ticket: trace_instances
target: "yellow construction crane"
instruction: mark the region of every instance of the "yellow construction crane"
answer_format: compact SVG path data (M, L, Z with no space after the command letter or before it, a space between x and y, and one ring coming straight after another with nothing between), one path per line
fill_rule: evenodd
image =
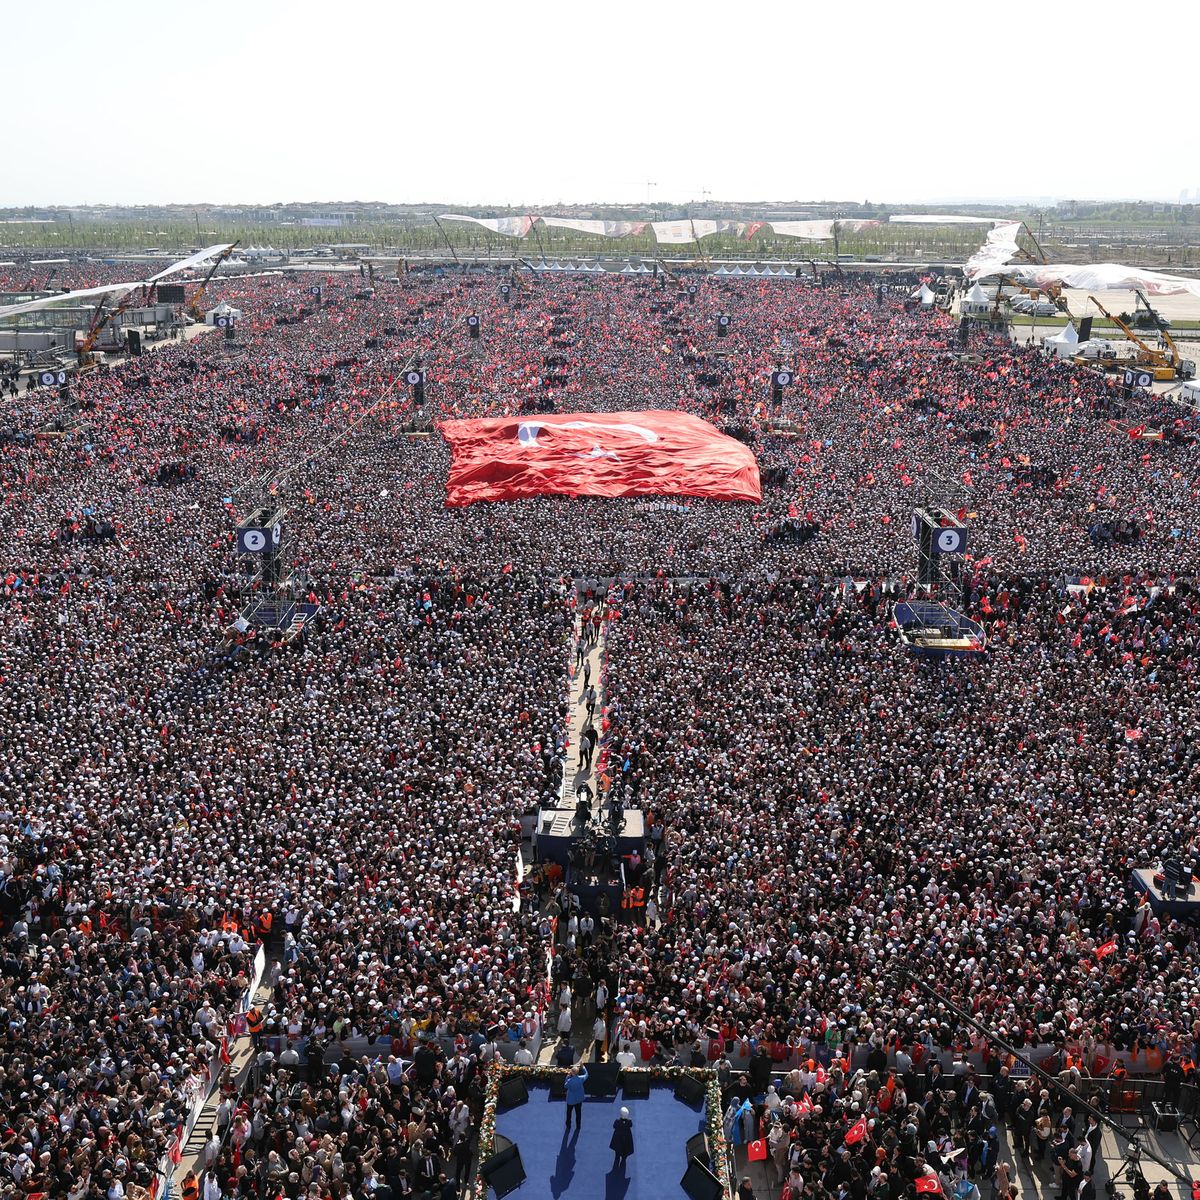
M86 336L76 350L80 367L88 366L91 362L91 354L103 331L114 318L119 316L133 303L136 293L131 288L116 306L105 311L104 307L107 297L102 297L94 314Z
M229 258L238 242L236 241L216 256L199 288L194 292L188 304L188 311L197 322L203 320L203 313L201 305L208 285L222 262Z
M1126 338L1138 348L1131 362L1149 370L1155 380L1160 381L1195 378L1195 362L1182 359L1174 342L1165 331L1160 329L1159 334L1166 348L1157 348L1149 345L1121 318L1111 313L1092 295L1088 298L1105 317L1122 330ZM1104 361L1105 369L1120 369L1130 364L1128 360L1118 358Z
M1158 315L1140 290L1135 289L1135 294L1154 321L1159 338L1175 370L1175 377L1185 381L1194 378L1196 373L1195 363L1191 360L1183 359L1174 340L1169 333L1167 325Z

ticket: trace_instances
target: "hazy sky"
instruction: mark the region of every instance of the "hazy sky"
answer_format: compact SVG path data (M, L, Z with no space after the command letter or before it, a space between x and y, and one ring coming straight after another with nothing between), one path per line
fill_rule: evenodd
M113 6L89 0L0 0L5 108L0 205L321 200L521 204L598 201L847 199L902 202L1019 197L1178 199L1181 189L1200 190L1200 142L1189 81L1200 7L1174 0L1140 9L1126 4L832 3L543 3L399 3L394 0L249 0Z

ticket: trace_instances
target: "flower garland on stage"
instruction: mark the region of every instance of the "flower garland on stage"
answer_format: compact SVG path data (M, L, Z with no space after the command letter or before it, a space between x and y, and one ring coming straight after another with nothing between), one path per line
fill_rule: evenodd
M670 1082L687 1075L704 1083L706 1089L705 1108L707 1138L716 1173L721 1183L726 1197L732 1196L732 1185L728 1167L728 1148L724 1132L721 1093L715 1071L677 1066L631 1068L631 1073L648 1075L653 1082ZM479 1135L476 1175L472 1189L473 1200L488 1200L488 1185L478 1172L478 1164L486 1161L494 1151L499 1090L504 1077L522 1074L528 1081L546 1081L569 1074L567 1069L548 1066L520 1067L504 1061L496 1061L490 1068Z

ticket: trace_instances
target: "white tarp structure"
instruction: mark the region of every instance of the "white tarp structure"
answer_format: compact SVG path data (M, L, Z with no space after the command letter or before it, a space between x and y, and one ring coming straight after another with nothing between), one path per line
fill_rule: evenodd
M968 260L965 269L967 277L973 280L993 273L1003 267L1021 251L1017 239L1023 223L1019 221L996 222L985 239L984 245Z
M495 233L515 237L524 237L528 234L533 222L533 217L528 215L494 218L479 218L465 215L444 213L439 215L439 220L473 223Z
M1052 351L1059 357L1071 357L1077 353L1079 342L1078 335L1074 326L1068 323L1057 335L1043 339L1043 346Z
M1195 380L1183 384L1180 390L1178 398L1180 402L1200 409L1200 380Z
M218 244L206 248L150 277L146 282L152 283L188 269L198 266L231 249L231 244Z
M569 229L579 232L605 237L635 236L641 234L648 227L649 222L614 221L602 220L581 220L552 217L539 217L540 222L548 227Z
M142 285L140 281L134 282L110 284L60 293L48 297L7 306L0 308L0 320L29 312L33 312L63 304L71 304L108 295L122 296Z
M1187 278L1113 263L1100 263L1088 265L1025 264L1005 267L1005 272L1026 285L1040 288L1052 283L1089 291L1106 290L1140 290L1149 295L1162 296L1190 294L1200 297L1200 280Z
M880 221L856 219L844 220L824 219L822 220L787 221L773 221L767 223L770 229L777 235L812 241L832 240L834 236L834 225L839 231L852 232L879 225Z
M922 306L930 306L936 301L936 294L923 283L918 291L913 294L914 298L918 298Z
M742 222L726 220L690 219L684 220L651 223L658 244L686 244L711 235L722 233L740 234L744 227Z
M138 287L145 286L208 261L217 255L230 248L230 244L221 244L208 247L169 267L145 280L104 285L60 293L35 300L0 308L0 320L25 313L38 311L62 304L70 304L105 296L122 297Z
M540 222L548 227L568 229L592 235L613 238L639 235L651 227L657 243L667 245L685 245L716 234L752 237L761 229L769 229L778 235L813 241L832 240L835 224L839 231L852 232L879 225L881 221L864 219L785 221L776 222L703 219L698 218L656 222L548 217L527 214L519 216L485 218L446 213L439 215L439 220L472 223L495 233L518 238L527 237L535 224Z
M961 224L965 225L996 224L997 218L978 216L926 214L899 214L888 217L889 224L917 224L948 225Z

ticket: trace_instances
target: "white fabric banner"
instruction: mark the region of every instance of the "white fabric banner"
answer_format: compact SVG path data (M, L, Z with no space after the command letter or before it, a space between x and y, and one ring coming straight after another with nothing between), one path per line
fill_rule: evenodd
M768 222L769 226L776 235L816 241L823 240L832 240L834 220L806 220L804 221L790 221Z
M549 227L562 228L604 237L621 237L640 234L648 227L649 222L594 220L581 220L553 217L539 217L540 222Z
M1022 264L1005 267L1005 272L1023 284L1039 288L1051 284L1060 284L1067 287L1090 291L1105 290L1140 290L1148 295L1163 296L1191 294L1200 297L1200 281L1153 271L1112 263L1100 263L1087 265Z
M1020 252L1017 238L1023 223L1019 221L997 223L987 236L983 245L966 263L965 268L968 278L975 279L995 272L1009 263L1012 258Z
M528 234L533 222L533 217L529 215L493 218L479 218L465 215L442 213L438 219L476 224L495 233L520 238Z
M652 223L656 240L661 244L686 244L710 235L724 233L739 234L744 227L742 222L727 220L689 219L685 220Z
M778 235L805 240L817 241L832 240L834 236L834 226L837 225L839 232L852 232L879 225L880 221L861 219L834 220L830 219L798 221L774 221L768 222L770 228Z
M99 297L109 294L124 295L143 284L139 282L111 284L66 292L31 301L0 307L0 320L25 313L37 311L61 304Z
M220 244L208 247L150 277L146 282L152 283L177 273L207 262L222 253L231 248L231 244Z
M922 224L945 225L962 224L973 225L990 224L994 226L998 220L992 217L957 215L918 214L899 214L888 217L889 224ZM1007 219L1001 219L1001 223Z

